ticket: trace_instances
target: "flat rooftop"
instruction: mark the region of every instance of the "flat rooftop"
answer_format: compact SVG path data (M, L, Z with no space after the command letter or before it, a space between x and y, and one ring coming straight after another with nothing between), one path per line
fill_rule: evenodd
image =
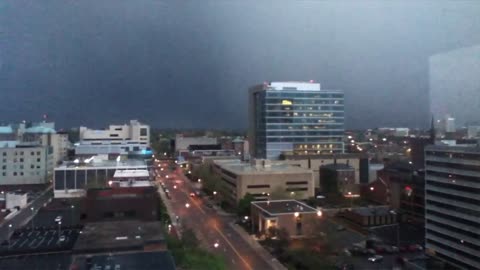
M114 178L148 178L150 175L148 170L131 170L128 169L124 170L116 170L114 174Z
M379 216L391 214L392 209L388 207L362 207L360 208L353 208L351 211L359 215L364 216Z
M214 160L213 162L217 165L226 170L238 175L266 174L289 174L308 173L312 173L312 171L307 169L302 168L293 166L288 164L275 162L268 166L259 165L257 166L247 162L243 162L237 159L238 160Z
M446 145L429 145L425 147L425 150L434 151L458 152L461 153L480 153L480 145L470 144L457 144L452 146Z
M83 229L74 247L74 252L100 252L104 251L108 252L112 251L143 250L146 244L165 244L165 239L162 230L162 222L145 222L133 220L131 221L119 221L101 222L87 223Z
M252 202L252 205L260 210L268 216L274 216L288 214L292 214L296 212L301 213L318 213L317 209L316 209L296 200L272 200L270 201L260 201Z
M104 168L108 168L127 169L125 170L132 169L147 169L147 165L144 160L130 159L126 160L117 161L115 160L98 160L92 161L88 163L82 162L76 163L72 161L65 162L61 165L55 168L55 170L74 170L81 169L96 168L100 169Z
M176 270L173 258L169 251L161 251L159 252L146 252L128 253L103 255L99 255L88 257L91 264L91 266L87 268L87 256L77 256L74 261L71 269L85 270L94 269L109 269L113 270L116 269L120 270L135 269L141 269Z

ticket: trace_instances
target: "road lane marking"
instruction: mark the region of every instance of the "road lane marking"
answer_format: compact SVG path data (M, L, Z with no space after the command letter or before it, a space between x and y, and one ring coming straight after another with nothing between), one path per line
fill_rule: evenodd
M241 255L238 251L233 245L225 236L218 228L216 225L214 227L215 229L222 237L236 254L242 261L245 264L249 270L253 270L253 269L250 265Z

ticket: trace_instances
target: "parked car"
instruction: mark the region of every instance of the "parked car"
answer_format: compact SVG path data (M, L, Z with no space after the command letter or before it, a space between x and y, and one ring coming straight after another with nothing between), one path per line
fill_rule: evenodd
M55 222L57 222L57 223L61 221L62 220L62 216L58 216L55 218Z
M343 231L347 229L343 226L341 225L340 225L338 225L336 229L338 230L336 231Z
M205 206L209 208L213 208L213 205L209 203L206 203Z
M372 255L376 255L376 251L373 249L367 249L367 254Z
M383 256L379 255L374 255L376 256L370 257L369 256L368 261L375 263L380 262L383 260Z
M63 235L61 235L59 239L60 242L64 242L66 239L67 238Z

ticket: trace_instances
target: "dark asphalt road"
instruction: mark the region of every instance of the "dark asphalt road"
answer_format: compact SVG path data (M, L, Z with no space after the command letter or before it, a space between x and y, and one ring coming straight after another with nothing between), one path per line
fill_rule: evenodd
M13 218L9 220L5 220L0 226L0 243L8 239L9 233L11 234L16 229L20 228L29 221L32 216L33 212L32 213L31 207L33 207L35 213L40 208L53 197L53 191L54 190L50 189L44 193L40 196L27 207L20 210L20 212L16 214ZM9 230L9 225L12 225L10 229Z
M248 243L229 226L229 223L233 221L233 217L227 217L219 216L214 209L206 207L204 199L188 196L193 189L189 180L181 172L173 172L169 174L169 179L161 178L170 192L171 199L170 200L175 215L179 216L180 224L193 229L204 247L215 253L222 255L227 263L228 269L260 269L264 270L272 269L268 263L264 261ZM219 244L217 248L214 247L215 242ZM189 207L185 207L188 202Z

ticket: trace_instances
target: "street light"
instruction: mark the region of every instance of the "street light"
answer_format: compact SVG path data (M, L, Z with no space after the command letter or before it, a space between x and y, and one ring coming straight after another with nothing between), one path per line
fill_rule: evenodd
M70 209L71 207L71 226L75 225L74 224L74 213L73 213L75 206L73 205L71 205Z
M218 193L215 191L213 191L213 195L216 195Z
M318 217L322 217L323 214L322 211L318 210L320 211L317 211L317 215Z
M34 211L34 207L31 207L30 209L32 212L32 230L36 229L35 228L34 223L35 214Z
M374 186L370 187L370 191L374 191L374 187L372 187Z
M295 217L299 217L299 213L297 212L295 212L294 215Z
M11 240L10 236L11 232L12 224L9 224L8 227L8 247L10 250L10 240L11 242L10 238Z
M186 208L189 208L190 206L189 202L188 204L187 202L185 205Z
M219 247L219 243L217 242L214 243L214 248L218 248Z
M244 219L247 220L250 218L248 216L244 216Z
M197 181L200 183L201 181L200 177Z

